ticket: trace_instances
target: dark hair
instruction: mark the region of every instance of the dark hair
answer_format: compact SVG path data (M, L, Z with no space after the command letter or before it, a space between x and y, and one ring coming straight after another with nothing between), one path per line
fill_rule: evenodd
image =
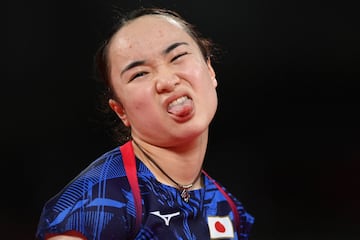
M134 20L142 16L149 15L159 15L169 17L180 23L183 28L192 38L198 45L205 60L213 58L213 51L215 47L212 41L209 39L202 37L195 27L195 26L186 21L182 16L176 12L168 9L150 7L149 9L144 7L136 9L121 16L119 14L115 23L108 34L108 35L98 49L95 55L95 68L97 80L102 84L102 87L100 97L100 109L99 109L104 116L103 122L108 125L109 129L111 130L111 134L113 138L117 143L122 144L130 139L131 139L131 131L129 127L126 127L118 117L108 105L108 100L114 97L111 84L110 83L109 74L108 51L111 40L115 33L119 31L122 27Z

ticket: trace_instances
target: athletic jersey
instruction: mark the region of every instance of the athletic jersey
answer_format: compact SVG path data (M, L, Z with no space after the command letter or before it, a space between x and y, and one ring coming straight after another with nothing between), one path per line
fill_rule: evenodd
M246 212L242 204L223 187L222 188L234 201L240 217L240 235L236 232L233 212L225 196L208 176L202 174L204 188L189 191L191 197L187 203L183 200L178 189L158 182L153 174L140 160L136 158L137 176L141 194L142 208L141 226L135 237L131 235L136 223L136 210L131 188L125 170L122 155L119 146L112 150L104 154L94 161L56 195L46 202L42 211L36 234L36 238L40 240L45 238L45 234L58 234L71 231L76 233L80 233L89 240L138 239L162 239L166 240L173 239L193 240L200 239L226 239L245 240L249 239L249 233L254 220L253 216Z

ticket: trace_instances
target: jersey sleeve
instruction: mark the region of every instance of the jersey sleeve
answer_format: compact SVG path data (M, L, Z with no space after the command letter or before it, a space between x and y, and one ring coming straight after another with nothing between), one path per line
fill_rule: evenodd
M135 212L131 190L128 183L122 163L121 155L117 150L103 155L84 170L76 177L56 195L46 202L42 210L36 234L36 238L40 240L45 239L45 234L59 234L69 232L74 232L79 233L84 236L89 240L94 239L110 239L119 238L113 234L124 237L133 227L135 220Z

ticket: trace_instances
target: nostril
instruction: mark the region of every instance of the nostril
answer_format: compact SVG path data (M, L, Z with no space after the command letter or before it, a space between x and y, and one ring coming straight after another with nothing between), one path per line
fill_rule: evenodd
M156 83L156 88L158 92L165 92L172 91L175 87L176 86L180 84L180 81L176 80L179 78L175 77L171 77L173 78L162 79L164 80L158 80Z

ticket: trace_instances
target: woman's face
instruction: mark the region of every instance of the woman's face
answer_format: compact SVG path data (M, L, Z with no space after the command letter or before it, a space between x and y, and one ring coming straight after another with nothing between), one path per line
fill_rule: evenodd
M166 17L154 15L147 15L132 21L118 31L112 39L109 48L109 61L111 84L116 97L108 103L126 125L131 127L132 135L159 146L169 146L186 142L195 137L207 131L209 124L213 118L217 107L217 101L215 73L210 62L205 60L195 42L176 21Z

